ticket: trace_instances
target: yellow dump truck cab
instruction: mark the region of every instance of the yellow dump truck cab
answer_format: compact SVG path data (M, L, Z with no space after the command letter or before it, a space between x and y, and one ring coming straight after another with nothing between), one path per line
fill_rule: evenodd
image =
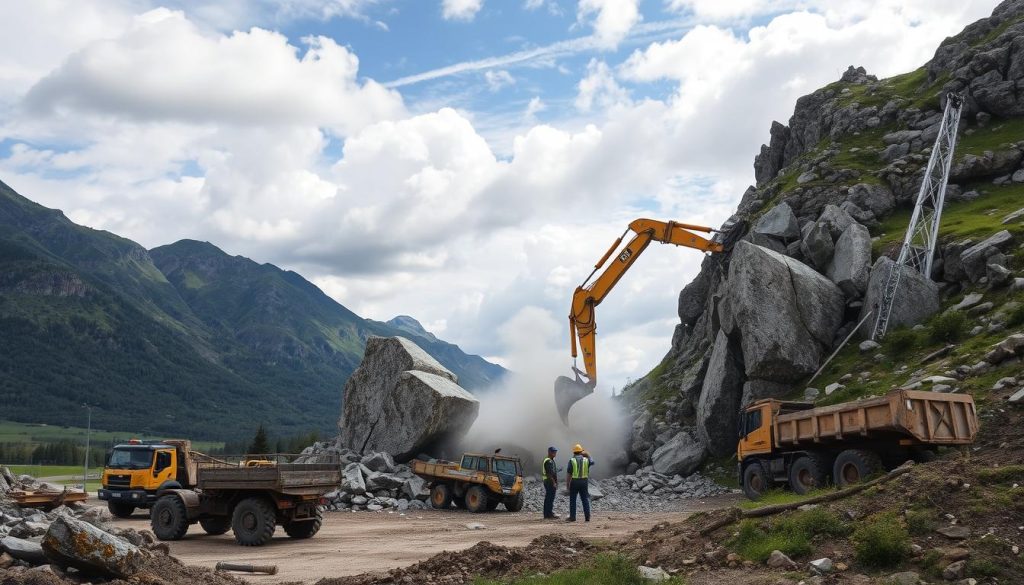
M128 443L115 446L108 455L101 481L102 486L98 493L99 500L108 501L108 508L113 515L121 518L130 517L137 508L149 508L154 504L163 490L190 487L190 483L187 478L188 442L179 440L155 441L132 440Z
M428 482L431 493L431 504L436 509L449 509L453 503L460 508L465 508L473 512L493 511L501 503L508 511L519 512L524 504L522 465L519 458L477 453L465 453L459 462L413 460L412 465L413 472Z
M909 459L922 462L932 460L939 446L967 445L973 441L979 427L972 396L900 389L882 396L818 408L809 403L765 399L754 402L741 411L738 423L739 437L737 452L739 480L747 497L755 499L775 485L783 484L800 494L831 484L842 487L859 482L870 476L896 467Z

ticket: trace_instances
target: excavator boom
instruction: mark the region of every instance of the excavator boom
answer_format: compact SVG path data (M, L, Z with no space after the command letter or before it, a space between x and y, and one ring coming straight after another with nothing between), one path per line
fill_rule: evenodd
M724 244L701 236L693 232L711 233L717 230L703 226L646 219L638 219L630 223L623 235L616 239L607 251L595 265L590 275L574 292L569 316L569 324L574 377L559 376L555 382L555 400L559 415L564 424L568 425L568 413L573 404L593 392L597 380L595 307L601 303L652 241L688 247L707 252L721 252ZM580 350L583 354L584 370L578 370L574 364ZM615 258L595 280L590 281L614 254ZM636 235L619 251L622 241L631 231Z

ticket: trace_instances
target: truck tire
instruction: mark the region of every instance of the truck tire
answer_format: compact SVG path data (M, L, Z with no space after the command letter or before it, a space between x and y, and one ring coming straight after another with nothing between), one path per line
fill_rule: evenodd
M231 525L236 541L243 546L261 546L270 541L275 530L276 514L273 506L266 499L258 497L251 497L242 500L235 507L232 517Z
M228 517L212 517L199 520L199 524L208 535L221 535L226 533L231 527L231 519Z
M134 512L136 508L134 505L128 503L109 501L108 504L108 511L114 516L118 518L130 518Z
M151 511L151 528L156 537L163 541L173 541L180 540L187 532L189 525L186 508L183 501L176 495L166 495L157 500Z
M882 472L883 468L880 456L873 451L858 449L849 449L840 453L835 460L833 468L833 478L836 486L842 488L863 481L872 476Z
M791 464L789 472L789 484L793 492L800 495L804 495L816 489L824 487L827 483L829 466L825 457L818 453L808 453L799 457Z
M512 512L517 512L521 511L525 503L525 496L524 491L521 491L513 497L505 499L504 504L507 511Z
M771 483L764 467L760 462L753 462L745 467L743 473L743 492L749 499L754 500L760 499L761 495L771 487Z
M464 499L466 508L473 513L479 513L487 511L488 507L488 496L487 491L484 487L477 485L473 485L467 489Z
M305 539L310 538L316 534L320 529L322 524L322 515L319 509L316 509L314 519L310 520L294 521L285 522L283 526L284 530L289 537L296 539Z
M442 483L432 486L430 498L432 508L446 510L450 508L452 503L452 494L450 486Z

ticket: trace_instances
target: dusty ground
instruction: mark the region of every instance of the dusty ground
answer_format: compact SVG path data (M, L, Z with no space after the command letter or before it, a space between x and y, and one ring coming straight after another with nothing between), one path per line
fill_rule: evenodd
M198 526L193 526L184 540L170 543L172 554L186 564L212 567L219 561L278 565L278 575L246 577L254 583L267 584L300 581L311 583L321 578L354 575L408 566L441 552L463 550L483 541L506 546L525 546L536 537L546 534L557 534L573 537L616 539L659 523L681 521L693 512L720 507L736 501L737 496L723 496L704 500L694 500L688 511L641 515L624 513L595 513L592 522L571 524L560 521L544 521L537 515L524 513L514 514L498 512L478 515L462 511L415 511L402 516L398 513L340 512L326 514L322 530L312 540L296 541L288 538L279 530L271 544L258 548L238 547L230 533L217 537L206 536ZM148 528L148 514L138 513L131 519L117 521L114 525L139 529ZM484 529L471 530L465 526L471 522L485 525Z

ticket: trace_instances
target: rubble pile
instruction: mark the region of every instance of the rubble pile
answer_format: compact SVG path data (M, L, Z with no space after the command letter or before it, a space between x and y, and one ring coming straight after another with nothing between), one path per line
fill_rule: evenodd
M668 476L655 472L651 466L639 470L633 475L621 475L604 479L591 479L589 489L594 510L626 512L664 512L676 506L683 510L688 500L706 498L727 493L731 490L698 473L685 477L678 475ZM544 490L542 482L534 476L526 480L526 502L523 509L530 512L539 512L543 509ZM564 488L564 481L559 480L559 492L555 500L555 509L565 511L569 506L568 493Z
M428 508L429 491L424 480L413 474L409 466L395 462L390 454L383 452L361 455L334 442L319 442L303 450L296 463L336 463L342 467L342 482L338 489L323 496L330 503L325 507L330 511L380 511L387 508L402 511Z
M169 555L168 545L158 542L151 531L109 526L112 517L105 507L88 506L80 503L59 506L49 511L21 507L7 494L14 490L57 490L61 487L40 482L27 475L15 476L5 467L0 467L0 585L15 584L58 585L88 583L106 583L112 585L131 583L159 583L165 585L185 585L195 583L215 585L243 585L243 581L207 569L185 566Z

